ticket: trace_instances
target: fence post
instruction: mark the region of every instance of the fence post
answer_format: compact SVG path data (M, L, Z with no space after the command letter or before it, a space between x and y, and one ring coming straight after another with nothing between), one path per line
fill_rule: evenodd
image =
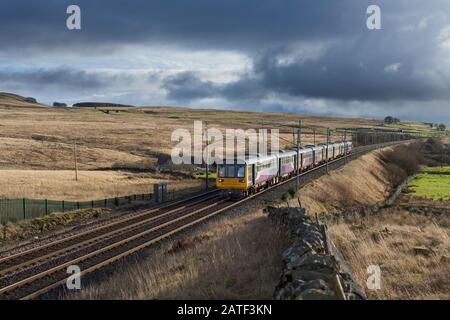
M45 215L48 215L48 200L46 199L44 200L45 210Z
M107 199L104 199L104 205L106 209L107 206Z
M62 210L64 213L65 209L65 202L66 201L62 200Z
M25 221L26 217L26 200L24 197L22 202L23 206L23 218Z
M80 203L81 202L77 201L77 209L80 209Z
M91 203L91 207L94 208L94 200L92 200Z

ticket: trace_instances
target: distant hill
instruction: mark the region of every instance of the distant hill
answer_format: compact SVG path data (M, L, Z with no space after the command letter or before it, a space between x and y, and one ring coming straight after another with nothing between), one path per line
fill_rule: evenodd
M0 106L13 107L39 108L48 107L48 106L37 102L35 98L29 97L24 97L16 94L0 92Z
M73 107L84 108L97 108L101 109L110 108L131 108L135 107L131 105L126 105L113 103L103 102L80 102L82 103L77 103L73 105Z

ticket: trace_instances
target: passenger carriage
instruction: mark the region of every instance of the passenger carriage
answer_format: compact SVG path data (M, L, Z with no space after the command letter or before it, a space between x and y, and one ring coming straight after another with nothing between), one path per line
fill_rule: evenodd
M297 150L283 150L278 153L262 156L258 154L249 156L246 160L239 163L225 164L219 164L217 167L216 187L234 195L246 196L250 194L258 192L261 188L266 188L279 182L290 178L296 175L297 154ZM299 157L299 172L307 171L314 167L327 161L327 145L322 144L315 146L306 146L298 151ZM328 145L328 161L338 158L351 153L352 149L352 142L347 141L343 142L333 143Z

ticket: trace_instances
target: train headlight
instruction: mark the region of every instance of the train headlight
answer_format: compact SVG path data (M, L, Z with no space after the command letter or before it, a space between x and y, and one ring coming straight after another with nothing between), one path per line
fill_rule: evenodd
M224 179L218 179L218 182L224 182Z
M245 179L239 179L240 184L241 183L244 183L245 181Z

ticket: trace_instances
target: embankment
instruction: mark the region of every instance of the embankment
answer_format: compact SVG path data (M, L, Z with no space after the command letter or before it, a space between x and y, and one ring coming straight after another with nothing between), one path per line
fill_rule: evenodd
M303 208L325 220L334 243L345 259L357 283L364 288L369 299L449 299L450 284L448 280L450 269L449 259L450 220L447 207L441 202L425 201L419 209L416 197L413 205L404 199L411 196L403 194L395 201L388 201L398 195L401 183L408 176L414 173L422 159L418 151L423 145L389 148L370 153L331 173L305 186L299 194ZM368 289L366 283L370 275L370 267L380 267L380 288ZM298 207L298 199L292 199L288 205Z
M299 193L299 197L302 205L310 214L323 213L333 213L351 209L364 207L378 203L384 202L402 181L409 175L419 168L419 160L420 154L415 151L420 146L416 144L411 144L407 146L402 145L394 147L389 147L379 150L371 152L351 162L345 166L330 173L308 184ZM299 201L295 199L291 200L290 205L297 206ZM393 156L401 153L401 157Z

